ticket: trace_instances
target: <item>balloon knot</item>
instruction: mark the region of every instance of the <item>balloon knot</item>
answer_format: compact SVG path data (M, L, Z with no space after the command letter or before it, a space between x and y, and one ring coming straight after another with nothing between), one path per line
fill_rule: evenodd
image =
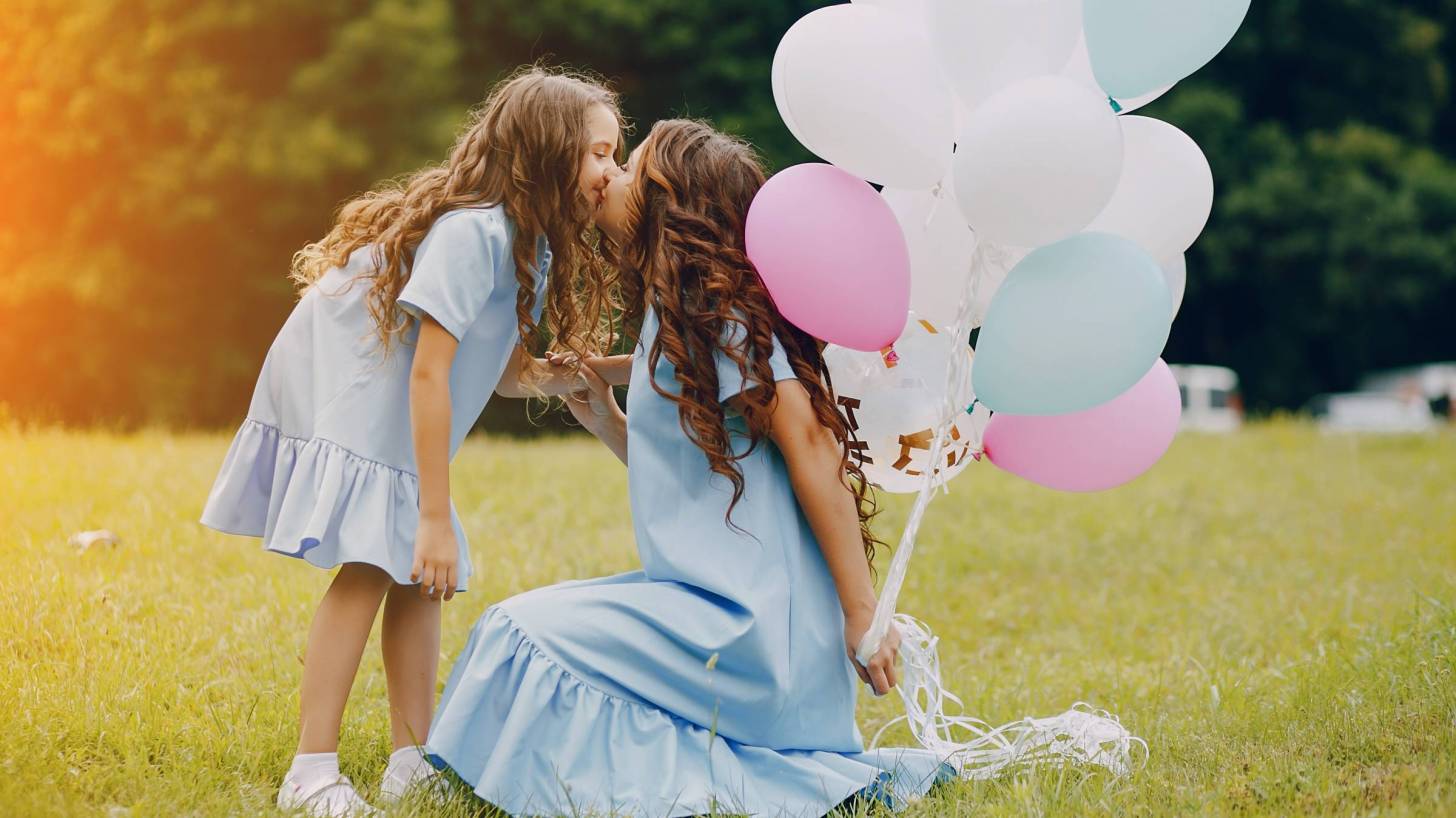
M1121 113L1123 109L1122 105L1115 99L1110 96L1109 95L1108 100L1110 106L1115 113Z
M895 350L893 344L882 349L880 352L886 368L893 368L897 366L899 362L899 358L898 354Z

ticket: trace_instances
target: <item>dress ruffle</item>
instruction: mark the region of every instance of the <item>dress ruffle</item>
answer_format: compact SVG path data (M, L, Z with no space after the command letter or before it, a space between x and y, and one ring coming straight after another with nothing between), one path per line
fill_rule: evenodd
M413 474L357 455L326 439L289 437L274 426L248 418L235 436L200 518L203 525L227 533L262 538L265 548L328 569L344 563L367 563L387 571L396 583L409 585L418 523L418 478ZM457 592L464 590L470 571L467 540L453 508L451 515L461 553Z
M433 762L456 771L482 798L514 816L594 814L665 817L723 813L762 816L820 816L857 794L897 809L923 794L935 783L955 777L952 769L924 750L887 750L845 754L822 751L779 751L731 741L655 707L604 692L570 673L543 651L498 607L489 609L476 624L447 684L427 745Z

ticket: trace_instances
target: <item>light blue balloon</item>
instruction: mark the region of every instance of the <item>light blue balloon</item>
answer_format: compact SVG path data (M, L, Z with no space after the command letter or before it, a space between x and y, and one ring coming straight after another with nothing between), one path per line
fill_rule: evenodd
M1160 265L1134 241L1110 234L1083 233L1033 251L1012 270L992 300L974 356L973 381L976 397L995 411L1019 415L1054 415L1082 411L1109 401L1133 386L1151 369L1166 344L1171 324L1171 299Z
M1102 89L1112 97L1122 99L1135 97L1186 78L1213 59L1232 39L1248 12L1251 0L1084 0L1084 26L1088 51L1095 76Z

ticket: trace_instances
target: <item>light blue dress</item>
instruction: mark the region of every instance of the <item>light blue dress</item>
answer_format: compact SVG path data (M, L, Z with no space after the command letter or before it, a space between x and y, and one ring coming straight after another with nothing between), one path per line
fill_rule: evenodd
M419 326L415 320L387 356L382 354L366 300L373 268L370 246L355 251L343 267L329 270L303 295L268 352L246 417L226 456L200 519L204 525L228 533L261 537L265 548L327 569L350 561L384 568L397 583L409 584L417 529L419 493L409 403L409 377ZM419 245L398 305L415 318L429 314L459 341L450 376L451 413L450 456L454 454L485 407L520 337L515 310L518 285L511 249L516 227L500 206L454 210L437 219ZM462 591L472 570L467 540L452 503L451 515L460 549L458 586ZM542 237L537 246L536 316L539 320L550 254Z
M821 815L860 791L898 806L950 771L925 751L864 751L854 714L858 681L845 653L842 611L825 560L792 491L784 459L768 440L740 462L746 490L731 519L747 533L734 532L723 520L732 492L727 480L710 474L706 457L682 432L677 407L648 384L647 357L658 320L648 311L634 359L627 409L630 501L642 570L595 580L568 582L523 593L485 611L450 674L426 747L437 764L448 765L485 799L514 815L612 814L661 817L721 812L800 816ZM740 393L745 380L721 352L718 364L721 400ZM777 380L795 377L777 342L771 363ZM673 366L663 357L655 378L676 392ZM743 419L734 416L729 426L742 433ZM742 435L734 437L738 452L747 447Z

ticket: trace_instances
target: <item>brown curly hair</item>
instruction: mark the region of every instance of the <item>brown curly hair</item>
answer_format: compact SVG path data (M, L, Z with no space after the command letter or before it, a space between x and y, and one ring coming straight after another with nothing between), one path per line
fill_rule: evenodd
M878 541L869 524L876 512L874 496L852 452L853 432L838 410L819 341L783 319L746 252L744 227L749 207L767 177L752 147L699 121L678 119L657 122L636 153L636 174L628 199L628 226L623 236L606 244L608 255L622 270L623 323L629 336L638 337L646 307L653 307L661 324L648 355L649 372L665 357L673 365L682 392L676 395L651 378L654 390L677 405L682 431L706 454L711 470L732 482L733 496L724 520L732 526L731 513L745 491L738 461L751 454L768 435L776 388L770 361L775 336L779 339L795 374L809 396L816 418L840 443L843 483L855 496L865 554L872 565ZM738 368L748 387L739 398L748 429L749 448L735 456L720 395L715 353L721 349Z
M616 305L616 277L600 260L591 228L591 206L581 196L577 179L582 158L589 149L585 120L592 106L606 106L621 120L616 94L596 81L558 69L529 66L498 84L468 119L447 160L355 198L341 208L331 232L294 255L292 278L304 290L332 267L342 266L356 248L373 244L374 267L366 300L384 351L388 352L410 323L396 301L407 280L414 251L439 217L458 208L500 204L517 227L512 250L518 284L516 311L521 340L528 350L537 349L543 333L534 320L537 236L545 235L553 256L543 321L554 344L584 353L605 350L611 343L609 316ZM530 382L540 375L529 361L521 380Z

